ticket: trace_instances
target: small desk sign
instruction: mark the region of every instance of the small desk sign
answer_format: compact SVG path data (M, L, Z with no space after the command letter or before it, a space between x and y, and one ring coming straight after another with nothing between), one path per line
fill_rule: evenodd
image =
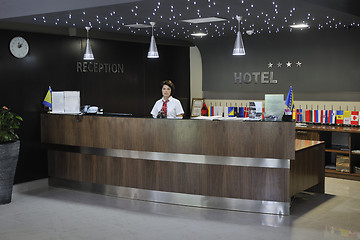
M192 100L191 117L194 117L201 116L201 110L204 102L204 98L193 98Z
M281 121L284 113L284 107L285 109L284 100L284 95L282 94L265 94L265 120L272 121Z

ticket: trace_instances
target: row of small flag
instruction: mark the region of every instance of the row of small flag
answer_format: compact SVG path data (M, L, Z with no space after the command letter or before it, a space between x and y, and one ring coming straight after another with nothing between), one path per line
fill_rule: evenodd
M234 117L242 117L242 118L250 116L249 115L249 107L231 107L213 106L209 106L207 115L210 116L215 116ZM264 113L264 108L263 111Z
M293 119L297 122L314 123L331 124L354 125L359 125L359 111L353 111L335 110L337 111L331 110L312 110L294 109L293 112Z
M314 123L330 124L353 125L359 125L359 117L360 119L359 111L329 110L312 110L294 109L292 115L293 120L297 122ZM213 116L236 117L245 118L249 116L249 107L231 107L213 106L209 106L207 116ZM263 119L265 110L263 107ZM283 111L288 111L288 108Z

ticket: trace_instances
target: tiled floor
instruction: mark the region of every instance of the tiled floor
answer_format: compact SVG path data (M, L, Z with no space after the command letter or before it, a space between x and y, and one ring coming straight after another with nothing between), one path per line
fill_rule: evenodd
M86 240L99 239L172 239L227 239L308 239L360 239L360 182L330 178L326 178L326 195L319 194L301 193L293 202L291 216L285 216L204 209L124 199L111 197L57 188L48 188L44 179L35 182L36 188L32 190L30 184L15 185L12 203L0 206L0 240L23 240L82 239Z

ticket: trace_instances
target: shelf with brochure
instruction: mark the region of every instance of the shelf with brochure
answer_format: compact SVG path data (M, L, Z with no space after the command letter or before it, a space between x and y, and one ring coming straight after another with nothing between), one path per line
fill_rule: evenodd
M326 164L325 172L326 176L333 177L351 179L360 181L360 174L356 173L360 167L360 128L356 126L346 126L318 124L303 124L296 126L296 139L305 139L321 141L325 141L325 166Z

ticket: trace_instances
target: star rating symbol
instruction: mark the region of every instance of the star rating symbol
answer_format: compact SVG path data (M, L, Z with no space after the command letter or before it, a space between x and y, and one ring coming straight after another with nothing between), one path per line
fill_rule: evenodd
M280 61L277 65L278 68L281 68L282 67L282 63Z
M286 67L291 67L292 63L288 61L286 64Z
M301 65L302 63L298 61L297 64L296 62L297 67L301 67Z
M268 64L268 68L272 68L273 67L273 63L269 62Z

